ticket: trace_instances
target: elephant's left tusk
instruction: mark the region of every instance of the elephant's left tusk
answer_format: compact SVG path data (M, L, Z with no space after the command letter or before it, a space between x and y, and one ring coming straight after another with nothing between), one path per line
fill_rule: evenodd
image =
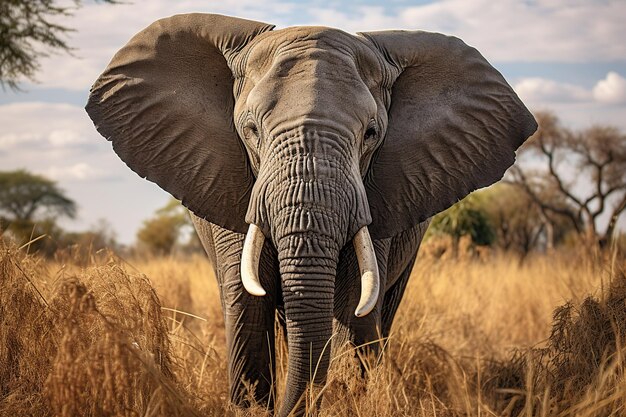
M264 296L266 293L261 284L258 275L259 263L265 237L259 227L254 224L250 224L249 229L244 242L241 260L241 277L242 283L247 292L255 296Z
M353 240L355 250L361 275L361 295L359 303L355 311L356 317L362 317L370 313L374 308L378 301L380 284L379 273L375 252L367 226L365 226L358 231Z

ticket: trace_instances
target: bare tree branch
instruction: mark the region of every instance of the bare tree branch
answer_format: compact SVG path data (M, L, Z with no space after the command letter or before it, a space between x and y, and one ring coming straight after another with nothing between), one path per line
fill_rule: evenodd
M605 233L603 237L603 241L608 242L613 236L614 231L617 224L617 221L622 212L626 209L626 192L622 198L620 202L616 205L612 213Z
M522 189L545 215L547 219L548 217L546 212L551 212L557 215L563 216L569 219L578 233L582 231L580 227L581 222L580 215L575 216L571 210L554 204L550 204L548 201L533 190L528 179L522 170L519 167L515 166L510 169L513 175L517 177L517 180L503 180L503 182L516 186Z
M551 213L564 216L571 220L578 232L586 231L600 241L602 236L612 235L618 215L624 211L624 199L626 199L626 136L613 127L603 126L595 126L584 131L572 133L560 126L556 117L548 113L541 113L536 116L539 121L539 129L523 148L522 152L539 159L544 162L543 171L532 171L515 166L511 171L512 183L523 189L543 213ZM609 211L610 203L620 191L624 193L612 214L604 234L598 230L598 223ZM568 179L572 172L576 172L577 176L574 181Z

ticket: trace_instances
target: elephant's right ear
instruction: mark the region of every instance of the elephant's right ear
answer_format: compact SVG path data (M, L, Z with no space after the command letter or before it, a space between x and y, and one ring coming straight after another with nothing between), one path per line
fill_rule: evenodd
M498 181L515 160L515 151L536 129L537 125L532 115L502 76L480 53L457 38L421 31L386 31L361 34L383 55L391 74L396 74L391 91L391 102L388 111L388 125L384 141L373 158L365 184L372 217L370 232L377 239L393 236L416 225L459 201L472 191Z
M244 219L254 179L244 148L235 130L233 122L233 75L227 61L258 34L273 29L272 25L212 14L185 14L159 20L136 35L115 56L93 86L86 108L98 131L111 142L116 153L136 173L154 182L177 198L198 216L231 230L245 233L247 226Z

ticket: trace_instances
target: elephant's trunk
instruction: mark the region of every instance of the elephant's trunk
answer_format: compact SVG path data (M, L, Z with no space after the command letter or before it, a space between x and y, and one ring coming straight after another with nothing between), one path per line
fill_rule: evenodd
M325 383L330 358L334 297L334 284L339 248L333 241L319 242L306 235L291 235L283 239L279 244L279 254L289 351L288 373L280 416L286 416L297 406L300 411L311 401L304 396L308 388Z
M303 178L290 178L281 183L280 206L272 216L272 236L277 247L287 331L289 354L288 373L283 403L279 415L285 417L297 407L295 414L300 416L309 400L306 396L307 388L321 385L325 382L330 358L336 269L341 247L345 244L350 212L350 199L346 197L346 187L339 188L335 176L332 180L317 173L310 173L317 178L314 182L308 175ZM305 195L316 196L314 201ZM292 161L299 164L305 162Z
M288 377L280 416L288 416L300 402L296 414L300 414L306 401L303 395L311 385L321 384L325 381L330 359L336 269L340 250L360 229L372 220L357 165L342 145L343 138L330 134L319 135L315 130L302 129L273 140L273 149L261 168L253 192L246 221L256 226L250 228L271 237L278 251L289 351ZM257 281L253 274L249 274L252 291ZM242 262L242 270L249 267Z

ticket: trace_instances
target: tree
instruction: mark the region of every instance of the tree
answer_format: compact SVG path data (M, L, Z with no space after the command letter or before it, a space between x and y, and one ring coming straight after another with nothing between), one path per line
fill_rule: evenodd
M626 208L626 136L612 126L595 126L579 132L573 132L561 126L557 118L551 113L540 113L536 115L539 122L539 129L526 143L521 149L519 156L526 160L526 165L515 165L510 171L509 182L516 185L528 195L543 216L559 215L568 218L572 226L582 235L603 245L607 243L613 234L619 217ZM609 219L603 228L599 220L603 216Z
M43 236L60 236L62 232L56 224L56 219L63 216L71 218L75 217L76 211L76 205L74 201L67 197L55 182L42 176L30 173L24 170L0 172L0 235L7 231L20 245ZM40 240L29 246L30 249L42 251L46 254L51 254L56 246L47 241Z
M431 222L428 230L427 237L438 234L443 234L450 235L453 240L453 252L458 252L459 239L463 236L470 236L473 243L477 245L490 245L493 241L495 236L485 211L481 208L480 195L475 192L446 210L436 215Z
M170 254L176 245L183 239L184 235L190 235L188 238L189 242L183 245L192 245L194 237L197 240L186 208L183 207L178 200L172 198L165 206L157 210L154 217L144 221L142 228L138 231L137 236L140 245L155 254L162 255L166 255Z
M574 229L568 218L559 214L549 213L542 213L540 209L526 193L515 185L504 183L499 183L476 193L480 195L480 208L484 211L495 234L495 246L505 251L517 253L523 259L533 250L549 250L562 241ZM574 210L563 201L550 201L550 203L563 211ZM540 199L545 202L556 196L546 196L540 195Z
M50 54L44 48L54 52L71 52L71 47L67 44L65 37L72 29L54 22L55 18L67 16L71 16L74 10L81 5L81 0L73 0L73 4L56 0L1 0L0 5L0 85L5 89L5 85L14 90L18 90L18 81L22 76L32 80L40 66L39 59ZM115 3L115 0L99 0L108 3Z
M30 173L24 170L0 172L0 215L5 215L9 222L30 222L44 217L57 216L66 216L72 218L76 215L76 203L67 197L55 182L42 176Z

